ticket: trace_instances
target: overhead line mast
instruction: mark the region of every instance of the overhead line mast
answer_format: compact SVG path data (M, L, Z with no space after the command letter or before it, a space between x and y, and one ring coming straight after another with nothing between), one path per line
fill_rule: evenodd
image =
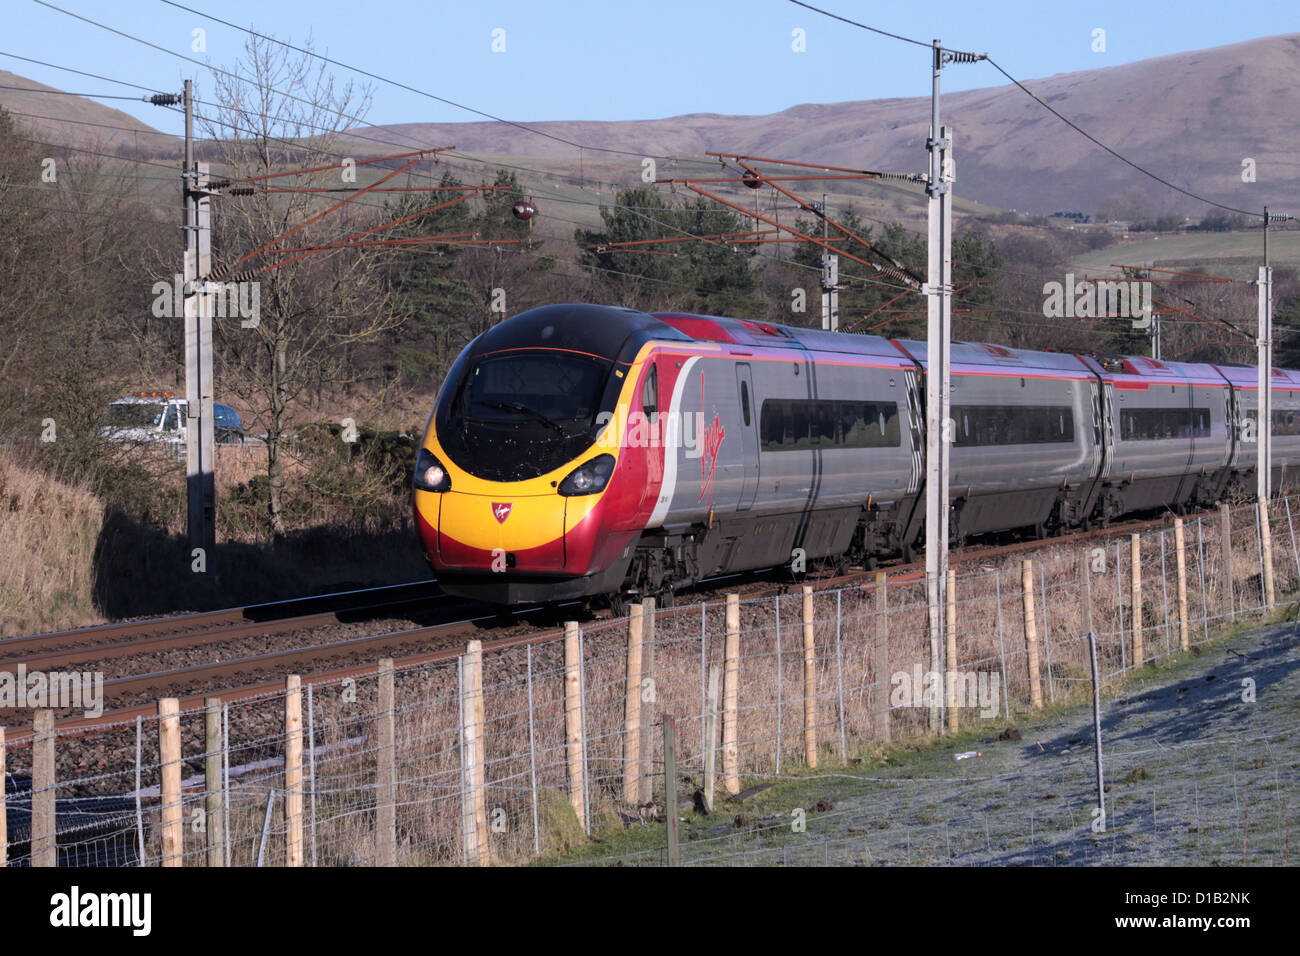
M936 38L932 43L932 93L930 134L926 143L931 157L926 191L928 199L928 272L924 292L927 297L926 446L926 568L931 670L936 677L940 669L946 613L946 585L949 545L949 449L953 436L950 415L951 306L952 288L952 185L955 179L950 129L940 126L940 73L946 63L970 63L985 59L985 55L946 50ZM941 706L936 697L930 708L930 731L941 732ZM947 662L945 674L954 662Z
M1258 323L1257 346L1258 350L1257 473L1257 498L1265 504L1271 496L1272 404L1271 390L1272 372L1272 272L1269 262L1268 234L1271 223L1291 220L1293 216L1282 214L1271 214L1266 205L1263 212L1264 264L1259 270L1257 283L1258 297Z

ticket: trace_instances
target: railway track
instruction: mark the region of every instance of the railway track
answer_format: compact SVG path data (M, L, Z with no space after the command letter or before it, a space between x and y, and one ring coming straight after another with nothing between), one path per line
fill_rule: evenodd
M597 622L609 614L588 612L580 602L550 608L528 607L504 612L479 608L465 616L453 616L472 606L437 592L432 581L292 601L17 638L0 641L0 672L19 665L53 670L88 661L123 660L164 650L191 649L231 641L246 635L273 635L374 618L378 613L418 607L452 615L452 619L432 624L123 676L104 682L104 700L122 703L97 718L73 717L57 722L60 728L81 728L118 722L155 713L157 696L180 696L182 709L198 708L208 695L234 702L282 690L284 674L297 673L315 682L372 676L380 656L392 656L398 666L415 666L453 659L463 652L464 642L512 619L518 629L484 641L484 651L497 651L552 639L563 615ZM779 595L808 582L822 589L858 585L868 593L874 586L876 571L859 570L837 575L826 573L774 584L771 572L703 582L665 613L688 613L699 601L680 601L691 594L704 600L724 586L750 599ZM1160 526L1169 520L1162 516L1048 538L988 544L969 544L952 552L951 563L958 568L1050 547L1101 540ZM924 561L883 565L891 583L912 583L924 578ZM529 626L527 618L545 614L553 627ZM28 734L15 728L9 735L16 743Z
M31 668L118 658L178 646L197 646L257 634L276 634L333 624L356 622L381 611L391 611L432 604L448 605L456 601L438 590L434 581L427 581L352 591L178 616L157 618L2 639L0 643L0 671L22 662Z

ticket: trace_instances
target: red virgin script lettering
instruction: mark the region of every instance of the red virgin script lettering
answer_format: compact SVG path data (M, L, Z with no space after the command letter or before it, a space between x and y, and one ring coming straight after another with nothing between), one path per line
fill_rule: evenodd
M725 436L725 431L714 406L714 420L707 428L703 437L701 460L701 468L703 485L699 500L704 501L706 494L711 499L714 478L720 446Z

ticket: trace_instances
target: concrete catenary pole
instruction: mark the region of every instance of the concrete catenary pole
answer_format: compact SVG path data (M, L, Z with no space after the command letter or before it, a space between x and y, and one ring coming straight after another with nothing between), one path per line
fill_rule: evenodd
M933 675L942 672L941 650L944 621L946 572L948 564L948 438L945 425L949 417L949 379L951 311L951 169L947 131L940 126L940 76L944 54L939 39L933 41L931 127L927 145L930 154L929 177L926 189L928 197L927 347L926 398L926 574L930 645L930 670ZM937 701L931 705L929 724L932 733L940 732L940 708Z
M823 250L822 259L822 273L820 281L822 293L822 329L829 331L839 331L838 268L838 255ZM828 225L826 220L827 204L827 196L823 193L821 207L823 219L823 238L828 239Z
M213 416L212 307L205 280L211 272L209 172L208 165L194 162L192 81L186 80L184 86L185 133L184 166L182 173L184 262L183 277L187 419L186 424L186 450L188 538L193 567L206 570L215 549L215 485L214 480L215 434ZM202 558L193 554L194 549L202 549Z

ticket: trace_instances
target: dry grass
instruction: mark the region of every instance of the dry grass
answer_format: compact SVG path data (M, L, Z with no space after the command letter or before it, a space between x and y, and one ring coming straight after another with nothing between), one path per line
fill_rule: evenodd
M263 530L265 506L248 496L238 501L237 489L262 472L265 448L254 445L221 447L216 470L219 507L218 549L206 578L193 574L183 526L184 466L159 454L138 457L139 469L119 479L141 507L148 506L150 514L139 519L132 508L116 507L84 485L63 481L25 463L11 448L0 451L0 636L91 625L118 618L201 610L304 595L337 588L390 584L428 577L428 569L407 518L408 501L381 487L383 517L355 517L361 505L348 497L346 485L328 501L297 506L295 524L280 541L267 541ZM300 478L305 466L293 462L288 469L291 481ZM310 488L299 487L299 499L310 498Z
M0 636L99 623L104 619L93 609L93 559L104 505L90 490L53 480L33 470L17 465L7 451L0 450L0 599Z

